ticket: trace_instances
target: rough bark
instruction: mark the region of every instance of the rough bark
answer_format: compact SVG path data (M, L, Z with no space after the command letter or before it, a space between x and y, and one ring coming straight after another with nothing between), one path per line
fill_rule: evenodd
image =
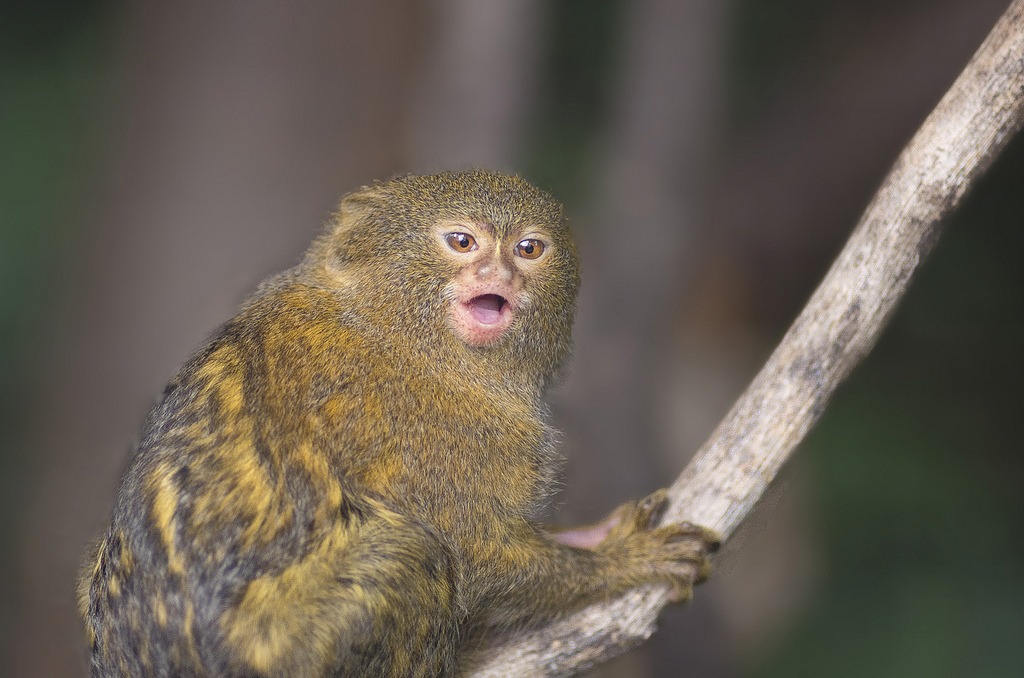
M717 529L726 539L751 510L786 460L822 413L832 393L873 346L921 262L929 252L939 232L939 226L1019 128L1024 116L1024 0L1014 0L967 66L900 155L828 274L758 375L671 488L673 504L666 519L692 521ZM489 649L466 673L473 676L568 676L617 655L642 642L653 632L658 612L666 603L666 590L652 587L592 606L546 627L527 631Z

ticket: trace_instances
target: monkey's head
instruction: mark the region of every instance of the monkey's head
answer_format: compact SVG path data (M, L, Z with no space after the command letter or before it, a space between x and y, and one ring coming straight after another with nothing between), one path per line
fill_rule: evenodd
M560 204L544 192L517 177L477 170L422 176L409 175L378 183L344 197L334 221L311 249L306 262L324 282L355 293L350 296L385 329L408 334L411 341L453 349L521 374L543 387L550 380L570 348L572 323L579 280L576 250Z

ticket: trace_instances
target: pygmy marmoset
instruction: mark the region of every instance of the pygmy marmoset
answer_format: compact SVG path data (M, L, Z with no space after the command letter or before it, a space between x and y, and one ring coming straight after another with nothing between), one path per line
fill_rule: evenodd
M542 396L568 352L579 276L575 249L559 203L517 177L470 171L394 178L351 193L297 266L265 281L241 309L180 370L151 414L118 495L110 526L90 562L80 588L95 676L449 676L485 634L543 621L639 585L666 582L679 600L691 595L694 570L705 575L713 534L691 525L656 526L665 493L623 505L601 524L578 530L549 533L538 524L538 512L552 488L557 458Z

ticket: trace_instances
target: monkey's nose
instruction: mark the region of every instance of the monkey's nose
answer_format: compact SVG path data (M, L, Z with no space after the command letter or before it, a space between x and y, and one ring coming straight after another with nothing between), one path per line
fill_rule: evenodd
M513 276L513 272L510 267L498 260L490 259L481 264L478 268L476 273L479 278L483 280L491 280L504 283L511 283Z

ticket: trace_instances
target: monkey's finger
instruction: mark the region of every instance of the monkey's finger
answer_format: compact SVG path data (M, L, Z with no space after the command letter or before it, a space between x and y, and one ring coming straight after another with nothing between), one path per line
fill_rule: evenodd
M704 543L705 547L709 553L714 553L720 548L722 541L721 536L717 531L698 525L688 522L683 522L677 524L683 534L698 539Z
M684 573L680 573L671 579L669 593L669 600L674 603L687 602L693 598L694 578L692 571Z
M720 544L720 539L717 533L709 529L687 523L679 523L662 526L656 529L657 533L661 534L666 542L681 543L685 542L691 544L693 548L707 554L715 552Z
M658 525L666 510L669 502L667 489L660 489L640 501L638 508L639 512L638 519L643 522L637 526L643 529L647 529Z

